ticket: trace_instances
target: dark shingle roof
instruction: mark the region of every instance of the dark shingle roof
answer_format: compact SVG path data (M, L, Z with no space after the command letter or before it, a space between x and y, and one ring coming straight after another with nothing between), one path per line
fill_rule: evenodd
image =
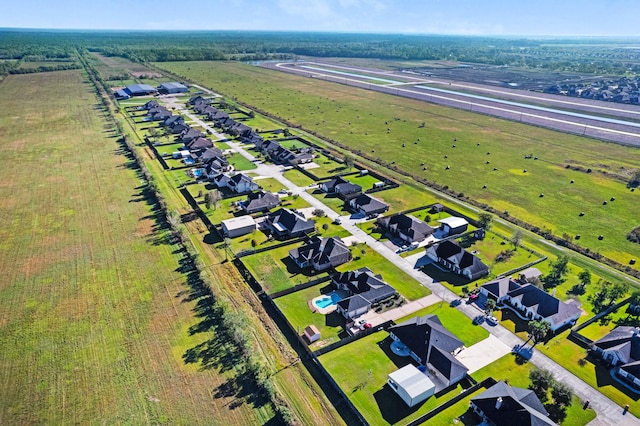
M395 215L379 219L379 223L386 228L390 228L395 225L397 229L397 232L402 233L410 237L414 241L421 241L434 232L433 228L424 222L412 216L403 214Z
M465 344L444 327L437 316L438 315L431 314L420 317L415 317L402 323L389 328L389 330L418 356L423 364L427 363L427 354L431 345L435 346L444 352L451 353Z
M371 214L379 212L386 211L389 207L388 205L366 194L362 194L351 201L355 204L357 208L361 209L365 214Z
M625 364L632 364L640 360L640 336L639 331L636 327L630 326L618 326L608 334L602 338L594 342L593 345L605 350L616 350L621 357L621 361Z
M315 237L308 243L299 248L295 248L289 251L289 254L292 258L297 259L298 263L312 262L319 266L323 266L329 264L333 267L338 266L351 260L351 252L341 239L336 237L324 238Z
M514 281L509 277L504 277L487 283L481 286L498 299L499 299L507 295L509 291L516 290L514 289L520 288L520 284Z
M249 194L247 199L242 203L242 207L248 212L254 212L262 210L268 210L280 204L280 199L277 195L267 192L260 191L260 192L253 193Z
M556 425L548 417L548 413L540 401L532 390L512 387L500 381L488 389L470 400L477 406L491 422L497 426L527 425L538 426ZM498 409L496 406L499 398L501 398L501 403Z
M356 293L356 295L340 300L338 304L344 311L349 312L354 311L363 307L370 307L370 302L360 295Z
M278 232L285 232L289 234L308 233L315 231L315 221L306 219L299 214L295 213L288 209L282 208L267 215L267 219L276 229L281 228Z
M572 304L561 301L543 290L538 288L531 284L527 284L509 292L508 294L511 299L516 299L524 306L530 309L535 313L545 318L552 318L555 324L559 324L581 312L579 308Z

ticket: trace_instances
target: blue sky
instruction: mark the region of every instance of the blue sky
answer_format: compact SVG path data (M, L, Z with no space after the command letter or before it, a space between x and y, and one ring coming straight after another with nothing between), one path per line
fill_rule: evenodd
M88 0L10 0L3 4L0 20L0 27L41 28L108 29L175 30L173 29L312 31L407 33L483 35L568 35L591 36L640 36L640 0L306 0L112 0L103 2Z

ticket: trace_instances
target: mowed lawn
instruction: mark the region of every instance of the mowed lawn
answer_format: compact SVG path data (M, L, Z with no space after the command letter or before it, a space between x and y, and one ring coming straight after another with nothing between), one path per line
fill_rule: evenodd
M0 219L0 424L217 424L264 424L271 416L266 407L256 410L247 403L228 408L236 398L217 391L227 379L215 369L201 370L182 361L184 353L210 337L209 333L190 334L189 328L200 320L194 314L195 302L189 302L189 289L179 269L178 248L167 243L166 232L154 219L156 213L143 196L141 182L109 130L93 90L78 70L10 76L0 84Z
M580 236L580 244L625 264L640 255L640 245L626 241L625 235L638 224L632 208L638 204L639 191L632 192L625 187L629 177L640 165L640 150L471 113L279 72L243 64L215 62L158 63L162 67L212 87L228 96L232 96L369 155L380 159L410 173L449 187L458 193L494 207L542 228L548 228L558 235ZM567 166L580 167L583 171L569 170Z

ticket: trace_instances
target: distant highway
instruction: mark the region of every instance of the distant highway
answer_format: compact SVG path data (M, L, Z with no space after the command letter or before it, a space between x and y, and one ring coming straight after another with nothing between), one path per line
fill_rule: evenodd
M580 99L555 99L552 95L496 88L474 84L446 83L441 79L436 80L402 73L313 62L285 62L281 63L265 63L261 66L306 76L390 94L424 101L494 116L524 123L628 145L640 146L640 121L640 108L630 105L620 105ZM429 86L425 84L447 85L447 89ZM486 96L468 93L473 90L486 93ZM517 101L510 101L503 98L517 99ZM455 91L462 87L465 91Z

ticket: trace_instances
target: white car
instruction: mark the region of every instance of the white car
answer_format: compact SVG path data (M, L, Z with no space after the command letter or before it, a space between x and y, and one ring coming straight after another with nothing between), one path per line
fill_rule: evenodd
M497 325L498 323L498 321L496 317L492 316L488 316L486 319L487 323L491 325Z

